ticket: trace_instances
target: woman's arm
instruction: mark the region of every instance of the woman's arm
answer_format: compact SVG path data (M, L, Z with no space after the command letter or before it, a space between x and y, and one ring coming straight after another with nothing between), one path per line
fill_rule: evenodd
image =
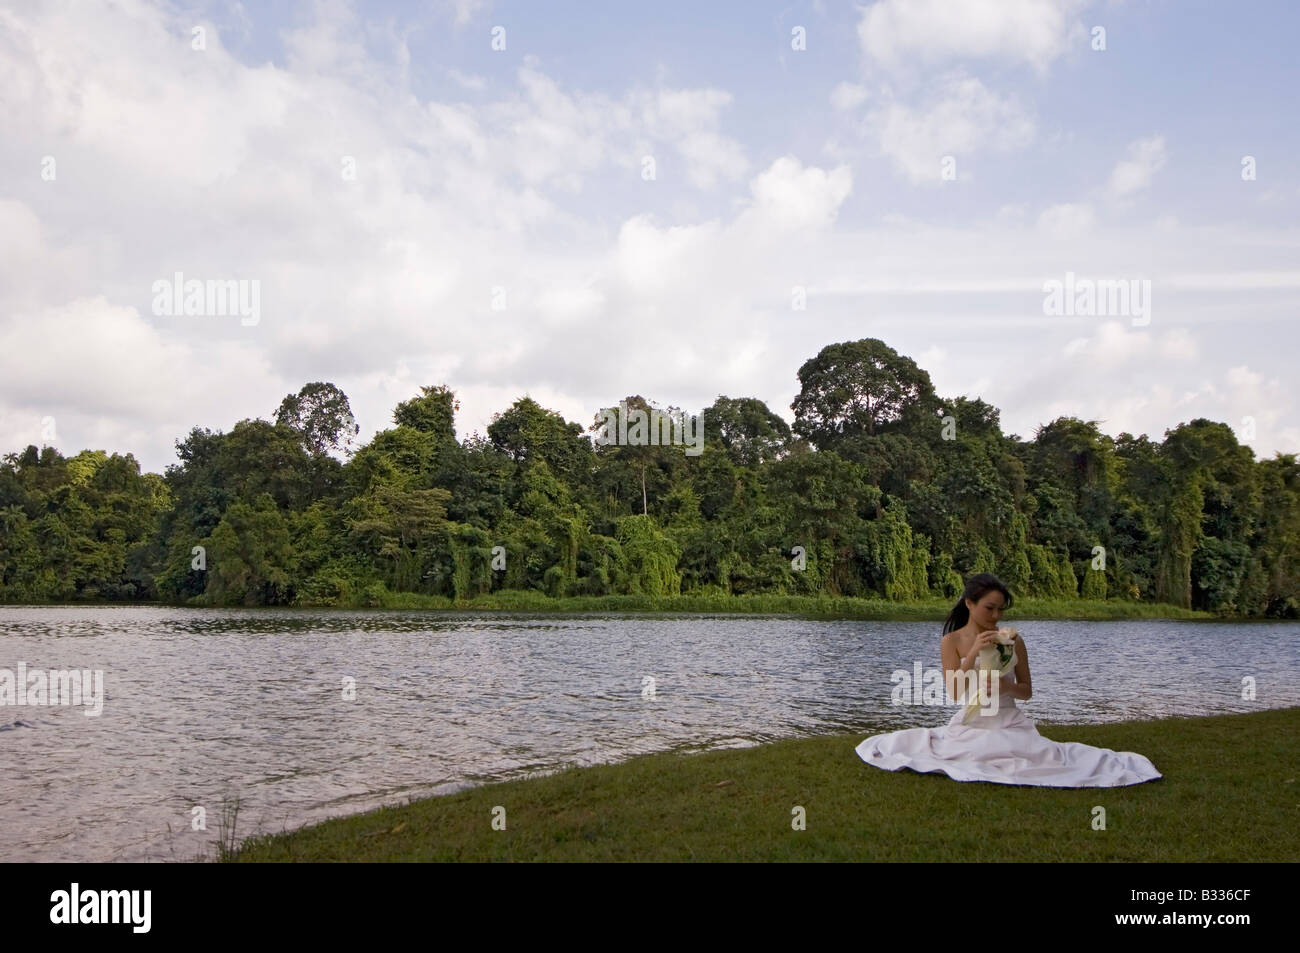
M956 640L951 634L941 638L941 657L945 678L945 687L949 698L956 703L957 699L952 690L955 686L960 691L964 685L964 673L970 670L977 664L978 654L973 648L968 657L960 657L956 645Z
M1008 692L1015 698L1021 700L1029 700L1032 696L1032 686L1029 665L1023 637L1017 637L1016 642L1017 663L1014 670L1016 680L1014 684L1010 684L1004 680L999 690Z

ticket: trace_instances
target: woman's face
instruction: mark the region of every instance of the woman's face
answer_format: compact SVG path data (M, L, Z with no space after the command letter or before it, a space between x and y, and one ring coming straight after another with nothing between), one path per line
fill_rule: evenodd
M992 590L985 594L976 602L967 599L966 604L970 608L971 616L976 632L980 632L998 628L1004 607L1005 599L1001 592Z

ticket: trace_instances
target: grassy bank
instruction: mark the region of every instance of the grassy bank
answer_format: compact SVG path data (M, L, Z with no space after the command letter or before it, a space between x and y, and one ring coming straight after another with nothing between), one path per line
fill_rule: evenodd
M471 611L509 611L545 614L606 613L650 613L683 614L697 613L790 615L807 618L931 622L945 619L956 600L941 599L899 602L870 598L797 595L686 595L665 597L628 595L549 597L536 591L504 590L467 600L456 601L448 597L384 591L381 595L341 600L327 604L297 603L293 609L385 609ZM1146 618L1233 621L1258 621L1245 616L1226 616L1164 604L1143 603L1124 600L1039 599L1018 597L1005 619L1009 624L1018 619L1112 620ZM275 611L283 606L249 607L205 604L201 597L183 603L82 600L74 602L9 602L0 605L80 607L95 606L126 607L179 605L197 608L254 608Z
M543 612L620 612L789 614L805 617L892 621L929 621L945 619L956 600L934 599L907 603L868 598L794 595L688 595L667 597L622 595L552 598L534 591L506 590L458 602L449 598L406 593L386 593L375 607L399 609L492 610ZM1141 618L1214 619L1214 614L1167 605L1115 600L1109 601L1017 598L1006 618L1103 620Z
M243 861L995 861L1251 862L1300 860L1300 707L1237 715L1086 726L1038 726L1045 737L1146 754L1165 777L1160 780L1123 788L1057 789L956 782L943 775L889 772L862 763L853 748L868 733L787 740L747 749L646 755L622 762L495 784L247 841L234 858ZM806 830L792 830L793 807L806 810ZM1093 808L1105 807L1106 830L1093 830ZM506 830L493 830L492 811L505 808Z

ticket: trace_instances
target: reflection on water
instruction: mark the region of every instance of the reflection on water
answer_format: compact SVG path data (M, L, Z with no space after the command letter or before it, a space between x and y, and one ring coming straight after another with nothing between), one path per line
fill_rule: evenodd
M224 799L240 798L238 835L266 832L480 783L664 750L747 746L782 737L830 733L860 733L947 722L951 707L891 706L892 670L937 667L940 623L810 621L785 617L594 615L572 617L425 612L0 607L0 668L103 670L105 700L99 718L72 707L0 707L0 860L188 860L212 850ZM1065 622L1010 620L1020 628L1030 653L1035 697L1019 704L1036 722L1079 723L1250 711L1300 705L1300 623ZM1255 677L1258 699L1241 700L1242 676ZM207 831L191 830L194 807L205 808ZM345 677L355 680L355 699L345 697Z

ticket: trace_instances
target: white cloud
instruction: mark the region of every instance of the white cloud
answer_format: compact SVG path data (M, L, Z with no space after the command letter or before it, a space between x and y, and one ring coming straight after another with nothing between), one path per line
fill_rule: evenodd
M1135 328L1120 321L1109 320L1103 322L1091 337L1073 338L1062 350L1067 356L1081 356L1098 369L1116 368L1133 362L1154 360L1191 362L1200 356L1198 342L1186 328L1176 327L1165 330L1146 327Z
M449 67L446 72L453 80L466 89L481 90L486 87L486 80L481 76L466 74L454 68Z
M705 247L714 243L719 229L715 224L658 228L650 215L638 215L624 222L620 229L614 254L615 272L633 294L657 294L663 289L669 276L674 278L673 285L680 285L682 276L694 273L694 268L702 259Z
M1037 223L1039 230L1054 238L1073 238L1089 231L1095 223L1095 216L1090 205L1083 203L1064 203L1048 207L1039 216Z
M1197 341L1186 328L1174 327L1158 337L1157 345L1158 351L1163 358L1178 361L1191 361L1200 357L1200 349Z
M550 326L568 326L586 323L593 324L601 317L606 300L605 295L597 288L592 287L594 279L580 285L570 283L553 285L545 288L537 295L535 301L537 309Z
M89 155L107 176L147 181L154 191L202 186L232 175L249 156L251 138L284 123L300 92L296 81L269 66L248 68L234 63L222 47L219 34L208 24L207 50L197 52L189 47L189 19L182 24L155 19L154 12L130 3L119 16L89 4L65 15L75 22L60 22L60 13L47 9L48 24L36 24L0 9L0 77L23 77L16 87L6 81L0 100L0 124L9 139L20 131L41 131L46 153L53 156L65 179L84 176L80 163ZM148 49L150 68L141 70L129 51ZM238 111L228 108L232 99L241 103ZM57 24L59 32L53 38L48 27Z
M750 186L754 199L753 209L763 218L785 228L824 227L834 221L840 206L852 190L852 176L848 165L842 165L830 171L814 167L803 168L799 160L790 155L777 160L766 170L753 179Z
M732 101L732 94L716 89L661 89L653 91L638 91L629 97L630 113L623 119L630 127L666 144L673 143L675 150L686 162L686 181L703 191L715 188L721 179L730 182L739 181L749 169L749 163L742 147L736 140L725 137L718 132L722 112ZM663 163L656 162L656 177L669 174Z
M994 403L1010 409L1003 414L1004 430L1030 434L1035 425L1065 414L1099 420L1104 433L1146 434L1158 443L1166 430L1201 416L1228 424L1242 443L1249 443L1260 457L1270 457L1275 449L1292 452L1300 445L1300 429L1292 424L1293 395L1281 382L1243 364L1197 363L1202 359L1201 337L1182 327L1133 329L1111 320L1088 335L1071 340L1063 347L1061 360L1026 363L1023 371L995 393ZM1254 418L1256 434L1249 438L1244 426L1246 416ZM1026 408L1031 395L1039 395L1032 417ZM1178 366L1178 373L1169 373L1170 364Z
M94 433L115 443L129 436L146 444L117 443L122 452L133 451L152 463L157 450L147 442L156 438L142 422L166 428L168 442L200 421L206 426L234 424L227 396L235 389L259 402L264 416L271 415L283 395L259 349L248 340L211 339L198 343L174 333L176 323L239 321L235 318L170 318L155 326L130 307L113 306L102 297L76 299L32 313L14 312L0 327L0 379L5 383L0 401L7 426L0 433L7 449L43 442L33 424L46 416L56 419L56 445L69 456L82 450L86 434Z
M1242 431L1246 429L1246 416L1253 419L1256 437L1251 444L1262 443L1267 446L1285 448L1284 452L1295 452L1300 445L1300 427L1296 426L1293 410L1294 398L1277 378L1269 378L1242 365L1236 365L1228 368L1224 375L1225 392L1220 403L1225 408L1220 418L1237 432L1239 440L1243 440ZM1267 457L1273 455L1269 452L1258 456Z
M890 71L916 63L924 67L959 59L994 59L1014 63L1026 63L1041 73L1074 42L1081 42L1084 26L1071 18L1084 5L1082 0L880 0L865 9L857 27L861 50L871 61Z
M716 89L660 89L651 94L643 94L638 97L642 120L655 138L670 139L696 130L714 125L720 120L721 111L732 102L732 94Z
M454 22L458 27L467 23L477 15L479 11L489 6L489 0L439 0L439 5L445 8L449 8L454 15Z
M354 37L381 38L329 6L293 42L297 67L245 66L211 38L204 54L189 50L187 22L127 0L113 8L36 5L0 12L0 182L0 452L37 440L41 415L57 415L60 449L134 450L152 470L174 461L173 441L196 425L227 429L242 417L271 414L282 396L312 380L332 380L348 393L366 438L423 384L449 383L463 402L457 429L467 435L527 390L584 424L603 402L633 393L698 409L722 392L760 397L785 417L800 364L827 343L873 336L934 363L941 394L967 393L987 380L1009 431L1027 434L1061 403L1088 417L1126 415L1155 437L1186 415L1174 396L1201 377L1244 394L1237 405L1206 392L1207 409L1240 414L1266 397L1279 409L1295 406L1294 384L1271 367L1293 342L1293 229L1238 226L1180 227L1172 217L1118 227L1068 203L1047 210L1027 191L989 197L1006 214L928 224L925 210L901 203L867 169L816 165L796 151L754 165L724 125L734 100L722 89L575 90L530 61L491 78L480 105L426 101ZM967 157L1028 141L1034 126L1020 109L975 81L941 74L932 99L904 104L889 90L840 89L840 101L869 109L881 150L904 169L937 181L939 156ZM1042 315L1042 282L1070 268L1080 275L1152 276L1161 303L1145 338L1083 318L1057 322ZM261 278L263 313L259 326L155 319L149 312L151 282L178 269L195 278ZM1276 328L1259 362L1231 353L1245 329ZM1248 376L1234 386L1210 358L1286 383L1251 394ZM641 155L659 157L658 193L638 188ZM28 158L53 153L60 159L57 182L41 182ZM846 200L857 191L869 223L845 222ZM1261 442L1287 440L1281 416L1261 432ZM1035 358L1048 350L1060 357L1073 336L1075 364ZM807 310L791 309L793 286L808 288ZM356 157L356 181L341 178L342 155ZM492 311L491 290L507 288L508 308ZM119 116L132 136L109 135Z
M962 178L963 162L983 150L1006 151L1022 147L1033 139L1034 122L1013 99L999 97L975 78L950 75L939 84L939 91L925 107L913 108L899 102L892 102L872 112L868 126L878 134L881 152L889 157L913 184L941 184L941 159L950 154L955 158L958 179Z
M1130 143L1128 158L1119 162L1115 167L1109 179L1108 188L1112 196L1117 198L1127 196L1149 186L1154 174L1166 164L1167 158L1164 136L1154 136Z
M697 132L684 137L678 146L678 150L687 163L687 181L696 188L706 190L715 188L721 180L734 181L743 176L750 165L742 147L736 141L712 132Z
M843 111L850 110L864 102L869 96L869 90L864 86L845 82L841 82L834 87L830 97L832 105L835 109Z

